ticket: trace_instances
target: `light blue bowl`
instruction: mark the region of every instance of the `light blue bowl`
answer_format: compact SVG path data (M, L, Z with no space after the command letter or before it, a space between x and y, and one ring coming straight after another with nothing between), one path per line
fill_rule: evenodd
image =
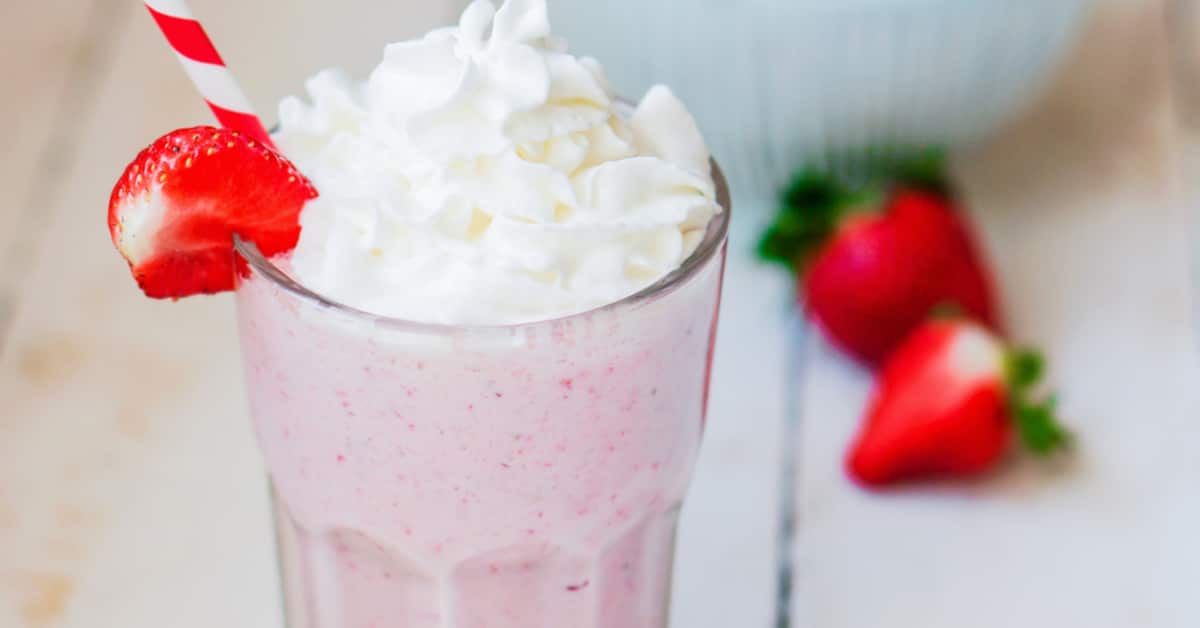
M934 144L956 146L983 136L1030 101L1069 49L1091 0L712 0L556 0L550 4L552 24L567 38L574 53L595 56L603 62L618 92L636 98L650 85L662 81L677 91L696 115L715 155L726 168L735 194L743 199L772 196L796 168L867 147Z

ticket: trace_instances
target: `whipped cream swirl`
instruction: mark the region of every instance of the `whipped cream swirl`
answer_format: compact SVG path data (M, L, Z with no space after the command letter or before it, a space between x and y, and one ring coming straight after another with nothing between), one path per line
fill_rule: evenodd
M280 105L279 147L312 179L321 195L303 209L301 238L289 262L292 274L309 288L336 301L377 314L424 322L456 324L510 324L566 315L616 301L647 286L679 266L701 240L710 219L718 212L707 147L686 107L665 87L654 86L630 114L616 101L596 60L568 55L564 41L551 35L545 0L509 0L498 10L487 0L477 0L465 10L458 26L435 30L421 39L387 46L383 60L365 83L355 83L338 71L326 70L307 81L310 102L288 97Z

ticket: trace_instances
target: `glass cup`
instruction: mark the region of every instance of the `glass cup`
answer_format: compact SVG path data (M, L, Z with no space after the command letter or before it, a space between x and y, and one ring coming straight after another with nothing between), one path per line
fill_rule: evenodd
M638 294L590 311L548 321L506 326L442 326L382 318L334 303L304 288L246 242L235 245L246 266L235 293L252 417L271 478L288 626L295 628L661 628L666 625L676 521L698 450L704 422L730 206L725 182L714 165L722 211L710 224L705 239L680 268Z

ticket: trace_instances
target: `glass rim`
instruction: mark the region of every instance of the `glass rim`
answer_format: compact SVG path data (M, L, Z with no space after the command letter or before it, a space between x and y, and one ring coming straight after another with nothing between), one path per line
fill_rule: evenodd
M465 331L486 332L504 332L535 326L550 325L603 312L639 306L675 289L692 277L721 251L727 239L732 210L731 198L726 179L717 162L710 158L711 174L715 189L716 201L721 210L710 219L703 239L696 248L678 267L644 288L615 301L577 312L553 317L513 323L479 324L458 324L427 322L376 314L341 302L306 287L261 253L253 242L233 236L234 249L255 271L289 294L318 307L335 311L355 319L392 329L427 334L445 334Z

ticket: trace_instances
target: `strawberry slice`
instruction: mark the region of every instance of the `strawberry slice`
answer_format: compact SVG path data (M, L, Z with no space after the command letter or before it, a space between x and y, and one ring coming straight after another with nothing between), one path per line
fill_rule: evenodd
M1024 444L1035 453L1046 453L1066 445L1068 435L1053 416L1054 400L1030 401L1030 393L1042 370L1042 360L1035 352L1009 349L986 327L962 320L933 320L918 328L894 353L879 375L865 422L847 458L847 471L857 482L870 487L933 476L969 476L990 469L1009 447L1014 424Z
M900 175L883 174L883 180L853 189L836 178L808 172L796 180L785 196L785 206L760 246L764 257L791 265L798 272L798 292L809 315L832 343L867 366L878 367L905 337L940 307L965 313L995 329L1000 325L989 272L975 246L963 213L943 185L911 181Z
M270 148L234 131L201 126L173 131L155 141L135 158L115 185L110 198L108 220L111 237L145 295L155 298L178 298L200 293L214 293L233 289L234 276L233 234L255 243L263 255L271 256L294 248L300 234L299 213L306 202L318 195L314 187L291 163Z

